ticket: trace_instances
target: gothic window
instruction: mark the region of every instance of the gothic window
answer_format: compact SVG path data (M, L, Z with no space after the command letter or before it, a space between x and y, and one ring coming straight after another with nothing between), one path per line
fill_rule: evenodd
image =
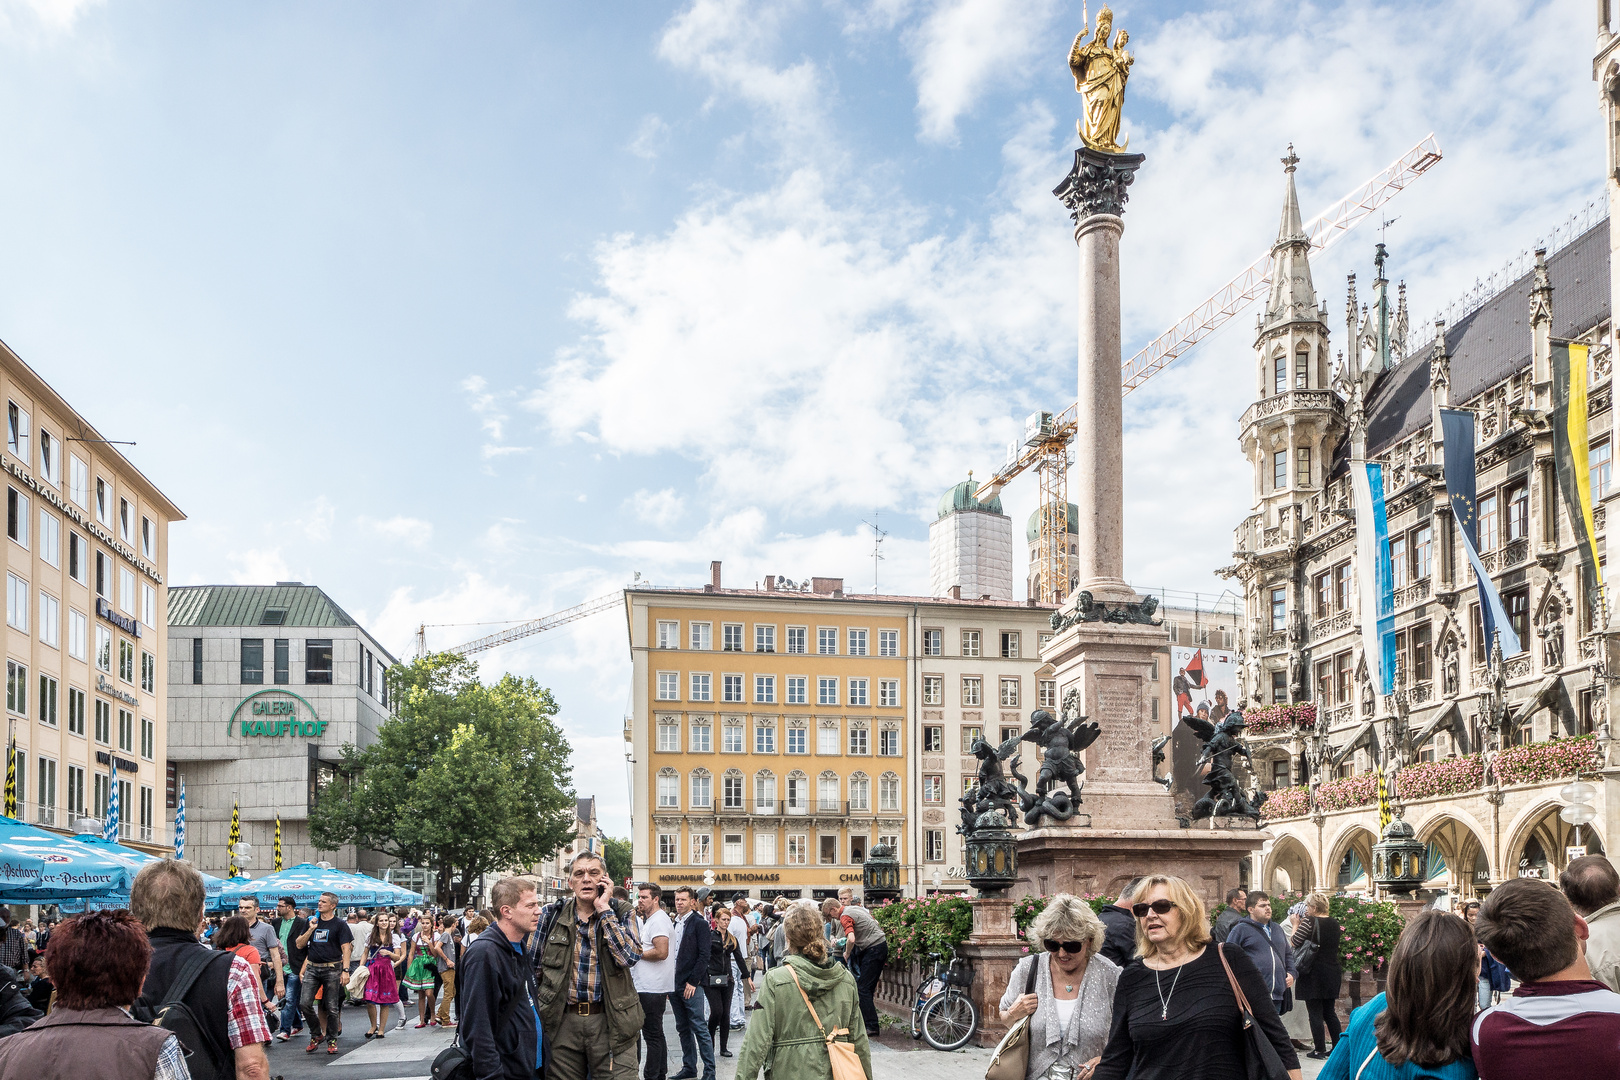
M1477 525L1478 551L1482 553L1497 550L1500 526L1498 496L1491 494L1481 497L1478 501L1478 518Z
M1295 363L1295 389L1303 390L1309 388L1309 379L1310 357L1307 348L1301 347L1296 354Z
M1303 447L1296 450L1296 483L1298 487L1307 488L1311 485L1311 451L1309 447Z
M1286 588L1275 588L1270 591L1271 619L1271 631L1281 631L1286 629Z
M1408 583L1407 544L1407 538L1403 535L1392 538L1389 542L1389 551L1393 580L1393 588L1397 590L1405 588Z
M1412 575L1415 581L1430 577L1432 568L1433 530L1429 524L1414 530L1412 537Z
M1279 354L1274 361L1274 394L1280 395L1286 393L1288 389L1288 365L1286 356Z
M1507 539L1510 543L1528 536L1529 501L1528 484L1521 482L1507 489L1506 495L1507 507Z
M1284 490L1287 486L1287 474L1288 456L1286 451L1275 451L1273 455L1273 484L1274 490Z

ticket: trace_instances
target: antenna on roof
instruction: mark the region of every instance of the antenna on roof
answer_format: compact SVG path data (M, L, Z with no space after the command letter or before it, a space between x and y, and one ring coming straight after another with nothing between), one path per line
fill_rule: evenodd
M874 521L868 522L863 520L862 524L872 528L874 535L874 545L872 551L872 556L874 560L874 594L878 593L878 564L886 558L881 554L881 545L887 533L879 528L875 522L882 512L877 510L874 514Z

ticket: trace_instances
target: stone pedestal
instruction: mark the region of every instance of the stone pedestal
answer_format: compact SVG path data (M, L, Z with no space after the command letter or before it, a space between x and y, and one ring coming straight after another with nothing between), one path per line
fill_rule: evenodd
M1228 889L1240 887L1240 861L1258 850L1270 834L1256 829L1145 829L1096 827L1083 829L1043 828L1027 832L1019 841L1019 863L1024 889L1035 896L1059 893L1117 895L1134 878L1150 874L1167 874L1185 879L1210 907L1223 900Z
M981 1021L974 1041L980 1046L995 1047L1006 1033L1007 1026L999 1018L1000 1002L1016 965L1025 953L1025 947L1017 940L1012 899L978 897L973 900L973 929L967 941L957 949L971 964L974 977L969 989Z

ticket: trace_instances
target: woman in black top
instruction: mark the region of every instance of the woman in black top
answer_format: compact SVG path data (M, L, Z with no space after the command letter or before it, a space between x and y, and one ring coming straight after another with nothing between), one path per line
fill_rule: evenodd
M1118 977L1109 1042L1091 1080L1248 1080L1245 1031L1226 971L1209 935L1205 905L1184 879L1156 874L1143 880L1134 897L1139 960L1132 961ZM1262 1034L1270 1041L1293 1080L1302 1080L1298 1058L1257 969L1238 948L1225 949L1226 960L1248 1000Z
M1299 975L1294 990L1297 999L1304 1002L1308 1011L1313 1049L1307 1056L1319 1060L1327 1058L1342 1034L1335 1004L1343 979L1340 957L1342 932L1340 924L1329 916L1328 900L1325 894L1316 891L1306 898L1307 912L1300 920L1290 943L1297 956L1302 945L1308 942L1316 944L1315 955L1309 967ZM1325 1033L1332 1041L1325 1043Z
M704 989L708 1005L708 1025L712 1044L718 1046L719 1056L733 1057L727 1046L730 1024L730 1007L734 986L731 970L731 961L735 958L739 971L747 972L749 968L741 943L729 933L730 910L717 904L710 912L709 922L712 930L711 945ZM755 987L750 978L747 982L751 992ZM718 1030L718 1042L714 1041Z

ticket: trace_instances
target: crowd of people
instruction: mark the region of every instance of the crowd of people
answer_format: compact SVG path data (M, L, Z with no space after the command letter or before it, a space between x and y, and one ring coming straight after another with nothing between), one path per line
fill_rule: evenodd
M1457 912L1428 909L1408 919L1388 961L1385 991L1357 1009L1341 1032L1336 1003L1344 976L1338 958L1345 929L1331 916L1328 896L1313 893L1277 921L1266 893L1233 891L1213 923L1194 888L1174 876L1151 876L1131 882L1120 899L1096 915L1085 901L1064 893L1050 898L1027 935L1040 949L1017 964L998 1006L1005 1024L1028 1018L1028 1080L1054 1075L1053 1065L1080 1080L1235 1080L1284 1072L1298 1080L1303 1043L1285 1018L1304 1009L1312 1042L1306 1056L1324 1060L1320 1077L1336 1080L1505 1080L1553 1065L1561 1080L1620 1076L1620 875L1605 856L1572 860L1557 884L1530 878L1509 881ZM1133 948L1121 957L1118 932L1125 912L1133 921Z
M0 1076L269 1080L269 1045L309 1029L308 1052L336 1053L345 1002L366 1008L369 1038L384 1038L414 995L417 1027L446 1026L476 1080L715 1080L717 1056L732 1057L730 1034L745 1031L736 1053L739 1080L765 1075L831 1080L835 1054L872 1077L870 1043L879 1033L873 991L888 955L882 926L856 899L711 902L705 889L613 888L599 855L580 853L569 867L569 896L544 905L531 878L499 880L482 911L341 913L332 893L304 912L285 896L268 919L250 899L234 914L206 919L203 879L189 864L168 859L148 864L133 881L129 908L19 926L0 905L0 983ZM1574 859L1558 881L1511 880L1456 912L1428 909L1408 920L1388 960L1386 988L1339 1026L1341 928L1325 895L1314 892L1277 920L1267 893L1233 891L1214 921L1192 885L1168 874L1140 878L1100 912L1070 894L1051 896L1027 935L1034 948L1013 970L998 1004L1003 1023L1028 1022L1027 1080L1244 1080L1257 1075L1301 1076L1300 1053L1323 1060L1328 1080L1506 1080L1555 1063L1562 1080L1620 1076L1620 876L1604 856ZM680 1065L673 1074L664 1028L665 1009L674 1010Z

